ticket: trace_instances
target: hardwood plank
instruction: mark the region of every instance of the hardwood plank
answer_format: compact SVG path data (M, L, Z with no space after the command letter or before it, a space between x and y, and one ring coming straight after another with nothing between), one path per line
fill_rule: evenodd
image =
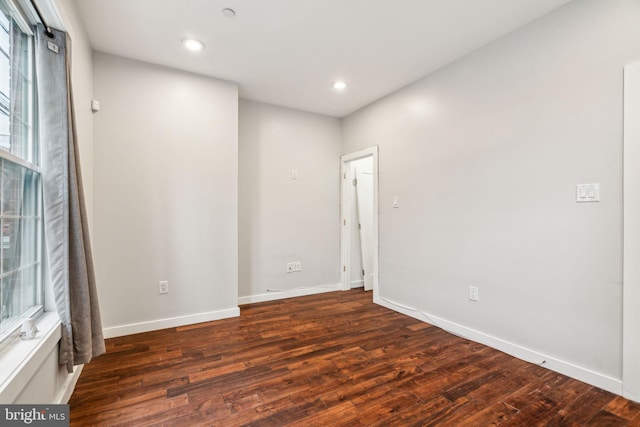
M71 425L200 426L372 426L482 426L589 425L640 426L640 405L538 366L530 364L480 344L454 336L436 327L373 304L370 293L352 290L241 306L241 317L168 329L107 340L107 353L85 366L70 402Z
M626 420L605 410L601 410L584 425L590 426L607 427L624 427L628 425L628 420Z
M389 420L384 419L379 423L384 426L386 421L388 421L392 424L407 426L418 425L420 426L425 425L428 419L434 416L434 414L439 414L455 406L447 399L441 395L437 395L428 400L421 400L418 405L415 406L406 410Z
M268 426L279 427L291 423L300 421L301 419L310 417L320 413L326 410L326 406L319 400L315 400L310 402L306 402L288 407L282 409L270 415L269 416L247 424L247 427L253 426L258 427Z
M603 409L626 420L630 421L639 416L640 416L640 404L632 402L628 400L621 397L616 397Z
M594 387L590 387L589 391L582 394L575 400L565 407L549 420L549 425L584 425L593 417L605 406L615 398L615 395L600 389Z
M534 426L543 425L552 425L550 421L553 417L561 409L561 405L549 398L543 396L535 399L529 404L527 405L517 414L501 424L501 426L508 427ZM559 424L568 426L573 424Z
M330 411L324 411L318 414L314 414L303 418L297 421L300 425L312 427L313 426L323 427L328 426L349 426L360 425L359 412L351 402L343 402L332 407Z
M494 426L499 425L511 419L519 413L518 409L503 402L499 402L492 405L467 418L464 422L470 425L485 426Z
M358 421L362 424L368 426L372 425L383 420L388 420L390 423L396 415L410 410L419 404L418 398L410 393L404 393L399 395L375 404L366 406L359 414Z

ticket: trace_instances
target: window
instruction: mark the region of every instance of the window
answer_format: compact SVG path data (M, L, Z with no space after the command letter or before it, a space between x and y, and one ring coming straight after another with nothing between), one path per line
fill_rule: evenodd
M32 79L33 67L33 39L27 26L23 24L11 3L6 0L0 0L0 231L0 341L15 330L25 318L32 316L42 309L42 223L41 182L37 146L33 132L34 112L34 100Z

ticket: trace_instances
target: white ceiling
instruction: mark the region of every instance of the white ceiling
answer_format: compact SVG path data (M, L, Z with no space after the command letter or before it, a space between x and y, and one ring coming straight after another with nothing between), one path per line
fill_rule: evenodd
M571 0L77 0L78 5L94 50L238 82L240 97L338 117L342 117L483 46L565 4ZM198 54L184 50L180 41L186 37L194 37L205 42L206 49ZM349 85L345 91L337 92L331 87L334 80L345 80ZM236 18L228 18L221 13L226 6L236 11Z

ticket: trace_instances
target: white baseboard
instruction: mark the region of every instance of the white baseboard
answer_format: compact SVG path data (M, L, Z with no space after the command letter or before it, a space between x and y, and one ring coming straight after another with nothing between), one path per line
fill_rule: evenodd
M238 298L238 304L241 305L276 300L322 293L342 290L341 284L336 284L332 285L326 285L314 287L296 288L289 290L274 290L266 293L248 296L243 296Z
M233 308L195 314L162 319L117 326L111 327L103 328L103 333L105 338L110 338L163 329L217 320L239 316L240 312L238 307Z
M56 404L67 404L72 395L78 380L85 365L80 365L75 367L73 374L67 375L63 385L62 383L59 391L53 403Z
M622 381L605 375L521 346L450 321L400 304L382 297L374 296L374 302L382 306L436 326L450 333L488 346L530 363L537 364L551 370L619 395L622 395Z
M350 288L352 289L357 288L364 287L364 280L359 280L355 281L351 281L350 284Z

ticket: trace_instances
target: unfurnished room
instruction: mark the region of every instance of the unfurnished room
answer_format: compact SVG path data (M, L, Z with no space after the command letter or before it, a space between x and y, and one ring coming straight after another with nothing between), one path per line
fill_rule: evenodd
M524 426L545 425L640 426L640 0L0 0L0 425L121 426Z

